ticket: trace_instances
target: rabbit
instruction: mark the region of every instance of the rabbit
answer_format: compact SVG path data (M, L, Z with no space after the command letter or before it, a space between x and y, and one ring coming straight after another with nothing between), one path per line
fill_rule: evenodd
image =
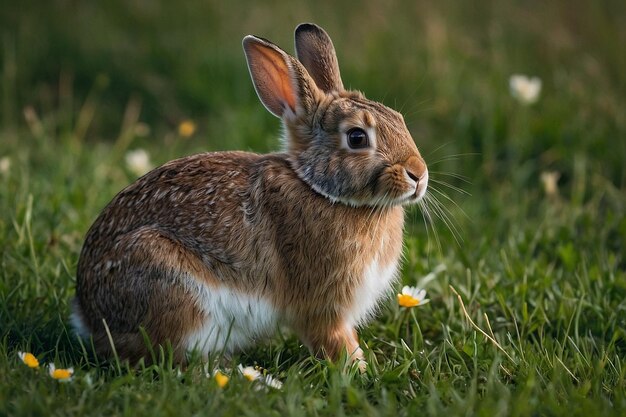
M72 321L79 336L92 339L97 354L131 361L150 360L151 348L171 346L175 361L184 364L192 350L206 357L216 351L229 356L270 336L280 326L291 328L311 353L334 361L343 354L356 361L364 360L356 329L371 319L396 278L402 250L404 206L418 202L427 191L428 169L400 113L343 86L333 43L327 33L315 24L303 23L295 28L296 59L266 39L250 35L243 38L243 48L256 94L268 111L283 121L282 152L263 154L236 151L199 154L176 159L151 171L118 193L100 214L87 233L77 266L76 296L73 301Z

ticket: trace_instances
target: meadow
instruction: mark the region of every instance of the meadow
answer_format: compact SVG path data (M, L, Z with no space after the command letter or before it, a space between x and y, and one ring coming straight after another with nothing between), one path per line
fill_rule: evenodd
M2 2L0 10L0 416L167 415L390 416L626 416L626 166L626 2L613 0L458 2L449 1L337 2L272 1L264 5L249 0L168 2L157 1L55 2ZM403 267L395 291L406 285L425 287L430 303L412 308L400 307L392 293L375 320L359 332L369 367L364 375L344 360L334 363L312 357L290 332L282 329L266 343L230 359L212 357L207 365L195 357L185 370L172 365L166 348L155 365L136 368L94 356L88 343L79 343L69 325L69 304L74 292L77 260L85 233L107 202L143 170L181 156L209 150L236 149L265 152L279 149L279 122L259 104L246 68L240 40L247 34L259 34L293 53L293 28L303 21L317 22L333 36L345 85L401 111L431 171L430 217L418 207L408 208ZM539 98L533 104L511 94L509 80L514 73L538 77L542 82ZM250 365L282 382L280 389L247 379L236 368ZM46 365L75 370L70 382L51 379ZM33 352L40 364L32 369L20 360L18 352ZM204 369L217 369L230 378L224 386Z

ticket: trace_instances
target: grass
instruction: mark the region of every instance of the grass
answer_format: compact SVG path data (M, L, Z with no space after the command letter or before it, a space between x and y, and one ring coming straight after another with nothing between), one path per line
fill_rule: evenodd
M277 3L271 9L243 0L225 9L212 2L169 3L107 2L107 6L81 5L69 14L60 2L26 3L19 9L4 5L0 17L2 41L0 157L11 161L0 177L0 415L212 415L376 415L523 416L550 415L621 416L626 414L626 155L626 56L618 52L626 41L624 3L618 1L519 3L512 0L490 4L439 2L435 5L401 1L384 10L372 1L355 10L351 4L320 1L314 10L304 2ZM278 124L257 101L246 72L240 41L245 33L258 33L291 50L290 34L297 21L314 20L327 28L335 40L345 83L404 112L414 138L432 169L432 195L440 199L444 220L425 223L419 208L409 209L401 283L426 287L432 302L409 311L388 300L377 319L360 332L370 367L364 376L341 361L334 364L312 358L289 331L281 331L267 343L229 360L211 358L211 366L259 365L285 383L281 390L260 388L235 373L224 390L205 375L198 360L182 372L169 364L166 351L159 365L138 369L96 358L71 335L68 318L78 256L86 229L113 195L136 177L123 163L127 150L146 148L154 166L176 157L209 149L244 149L264 152L278 147ZM508 95L508 77L516 71L543 78L542 98L533 106L523 106ZM75 379L67 384L51 380L44 368L31 370L18 361L17 351L31 351L44 363L75 367ZM558 172L558 193L546 194L540 177L547 172ZM191 118L199 129L190 139L178 136L177 125Z

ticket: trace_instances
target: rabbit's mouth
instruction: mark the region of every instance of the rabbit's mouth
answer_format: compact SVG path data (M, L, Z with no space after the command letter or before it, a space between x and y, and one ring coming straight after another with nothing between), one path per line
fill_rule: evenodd
M428 172L426 169L420 179L409 179L401 185L408 190L396 196L390 197L388 192L385 197L376 199L371 205L378 206L384 206L388 207L392 206L409 205L417 203L423 198L426 193L428 184ZM397 185L393 188L397 190Z
M420 178L416 187L414 195L415 199L414 202L416 202L420 200L426 193L428 185L429 175L428 170L426 169L423 174L421 178Z
M428 185L429 175L426 168L420 178L415 179L411 178L410 181L411 190L405 195L401 197L401 204L405 205L412 204L416 203L423 198L426 193Z

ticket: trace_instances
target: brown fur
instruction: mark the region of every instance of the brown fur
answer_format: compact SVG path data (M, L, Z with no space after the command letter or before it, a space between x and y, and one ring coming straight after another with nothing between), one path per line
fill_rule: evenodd
M244 46L257 92L269 111L281 114L286 128L286 152L264 155L240 152L207 153L178 159L152 171L121 191L100 215L87 234L78 265L76 313L92 333L98 353L111 355L111 345L103 322L110 331L118 354L134 361L148 353L138 329L143 326L154 347L171 343L178 361L185 361L185 337L211 319L211 312L202 312L185 283L192 279L216 289L226 287L270 302L312 351L336 358L342 350L361 358L354 323L346 319L362 300L356 299L355 289L364 285L365 271L374 262L383 267L397 265L401 253L404 203L416 201L426 167L398 112L364 98L361 93L343 91L338 68L329 68L330 75L319 81L325 65L337 66L324 31L310 24L301 33L298 54L310 57L320 50L328 62L319 68L308 57L303 64L264 39L247 37ZM375 131L375 147L358 152L342 148L346 127L359 126ZM415 195L407 200L402 196L415 191Z
M295 38L296 54L298 59L308 71L314 80L318 88L326 93L343 91L343 83L341 79L336 55L332 41L324 31L320 31L317 26L310 24L302 24L296 29Z

